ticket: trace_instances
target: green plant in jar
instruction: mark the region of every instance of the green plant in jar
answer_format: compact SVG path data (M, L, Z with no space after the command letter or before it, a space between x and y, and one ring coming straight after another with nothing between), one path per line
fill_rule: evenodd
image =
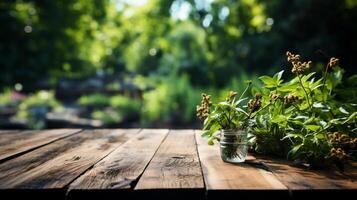
M249 122L259 110L261 107L261 94L256 94L254 99L252 99L247 102L248 98L243 98L245 94L251 85L251 81L247 81L247 86L243 93L238 97L237 92L231 91L228 94L225 100L217 103L211 103L211 96L206 94L202 94L202 98L201 105L197 106L197 116L204 121L203 133L202 136L208 137L208 144L214 144L214 140L220 141L221 156L224 161L234 163L244 162L247 152L247 129L249 126ZM219 130L221 134L217 134Z

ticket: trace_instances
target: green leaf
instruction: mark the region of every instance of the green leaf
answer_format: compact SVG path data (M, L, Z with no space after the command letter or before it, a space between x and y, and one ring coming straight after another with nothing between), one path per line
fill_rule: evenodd
M274 76L272 77L278 81L280 81L283 73L285 71L283 70L279 72L274 75Z
M339 107L340 112L347 115L350 113L343 108L344 107Z
M321 140L326 138L325 137L323 133L318 133L313 136L316 138Z
M357 119L357 112L355 112L349 116L343 123L344 124L354 120L355 122Z
M313 73L309 73L308 75L301 76L303 77L301 79L303 84L305 84L305 82L307 82L309 78L310 78L317 72L311 72Z
M314 131L314 132L322 128L320 127L322 126L314 125L305 125L305 127L309 130Z
M300 115L299 115L294 118L292 119L299 120L300 119L304 119L305 120L309 118L308 116Z
M201 137L210 137L210 131L208 130L206 130L202 132Z
M215 138L214 137L210 137L208 141L208 145L214 145L214 140Z
M217 105L230 106L231 106L228 102L224 101L223 102L219 102Z
M247 116L248 116L248 112L247 114L243 109L237 107L237 108L234 109L238 111L238 112L242 112L243 113Z
M323 120L320 120L320 123L323 128L327 128L325 127L329 124Z
M271 121L274 123L278 124L282 126L286 126L288 120L287 116L283 115L276 115L276 117L275 115Z
M315 108L325 108L325 105L319 102L315 102L315 104L314 102L312 106Z
M266 88L272 88L276 87L276 83L274 79L272 77L266 76L262 76L258 78L264 83Z
M235 106L239 105L240 103L248 99L247 97L242 99L241 99L235 102Z
M319 84L317 85L312 87L311 90L312 91L313 91L321 87L323 84Z
M288 159L290 157L294 159L296 156L296 155L300 149L303 145L303 143L300 144L291 149L288 153Z
M298 88L298 83L294 83L292 84L290 83L286 85L285 84L280 86L278 89L279 92L292 92L296 91L297 86Z
M304 138L302 134L296 133L291 133L282 138L282 140L286 139L287 138L298 138L303 139Z

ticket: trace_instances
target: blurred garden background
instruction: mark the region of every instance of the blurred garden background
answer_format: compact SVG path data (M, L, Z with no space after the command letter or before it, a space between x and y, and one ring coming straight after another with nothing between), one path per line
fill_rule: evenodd
M314 70L320 73L324 63L332 56L338 57L347 77L356 73L357 55L357 0L272 0L266 1L258 0L3 0L0 3L0 128L16 129L29 128L33 129L71 127L157 127L186 128L201 127L195 115L196 105L199 104L202 92L210 93L223 99L229 90L241 91L245 86L244 81L250 79L259 87L258 77L265 74L271 75L280 70L290 71L285 55L287 50L297 53L314 61ZM355 88L357 83L349 83ZM352 99L357 97L350 93Z

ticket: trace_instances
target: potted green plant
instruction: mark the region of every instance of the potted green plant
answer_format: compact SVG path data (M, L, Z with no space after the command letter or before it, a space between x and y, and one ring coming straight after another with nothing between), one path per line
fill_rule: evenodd
M223 161L231 163L237 163L244 162L247 155L248 148L247 143L247 129L249 125L249 121L261 107L261 94L256 94L254 99L249 100L247 105L247 98L243 98L251 84L251 81L249 81L245 90L238 98L237 93L231 90L225 100L217 103L211 103L211 96L206 94L202 94L202 98L201 105L197 106L197 116L202 120L204 120L203 124L204 124L202 136L208 137L208 144L214 144L214 140L218 140L220 144L221 157Z

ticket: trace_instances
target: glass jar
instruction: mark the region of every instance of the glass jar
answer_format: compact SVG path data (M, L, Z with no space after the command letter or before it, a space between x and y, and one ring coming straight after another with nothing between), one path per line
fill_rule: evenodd
M248 149L247 140L247 132L244 130L221 130L221 134L220 147L221 157L223 161L231 163L240 163L245 161L247 154Z

